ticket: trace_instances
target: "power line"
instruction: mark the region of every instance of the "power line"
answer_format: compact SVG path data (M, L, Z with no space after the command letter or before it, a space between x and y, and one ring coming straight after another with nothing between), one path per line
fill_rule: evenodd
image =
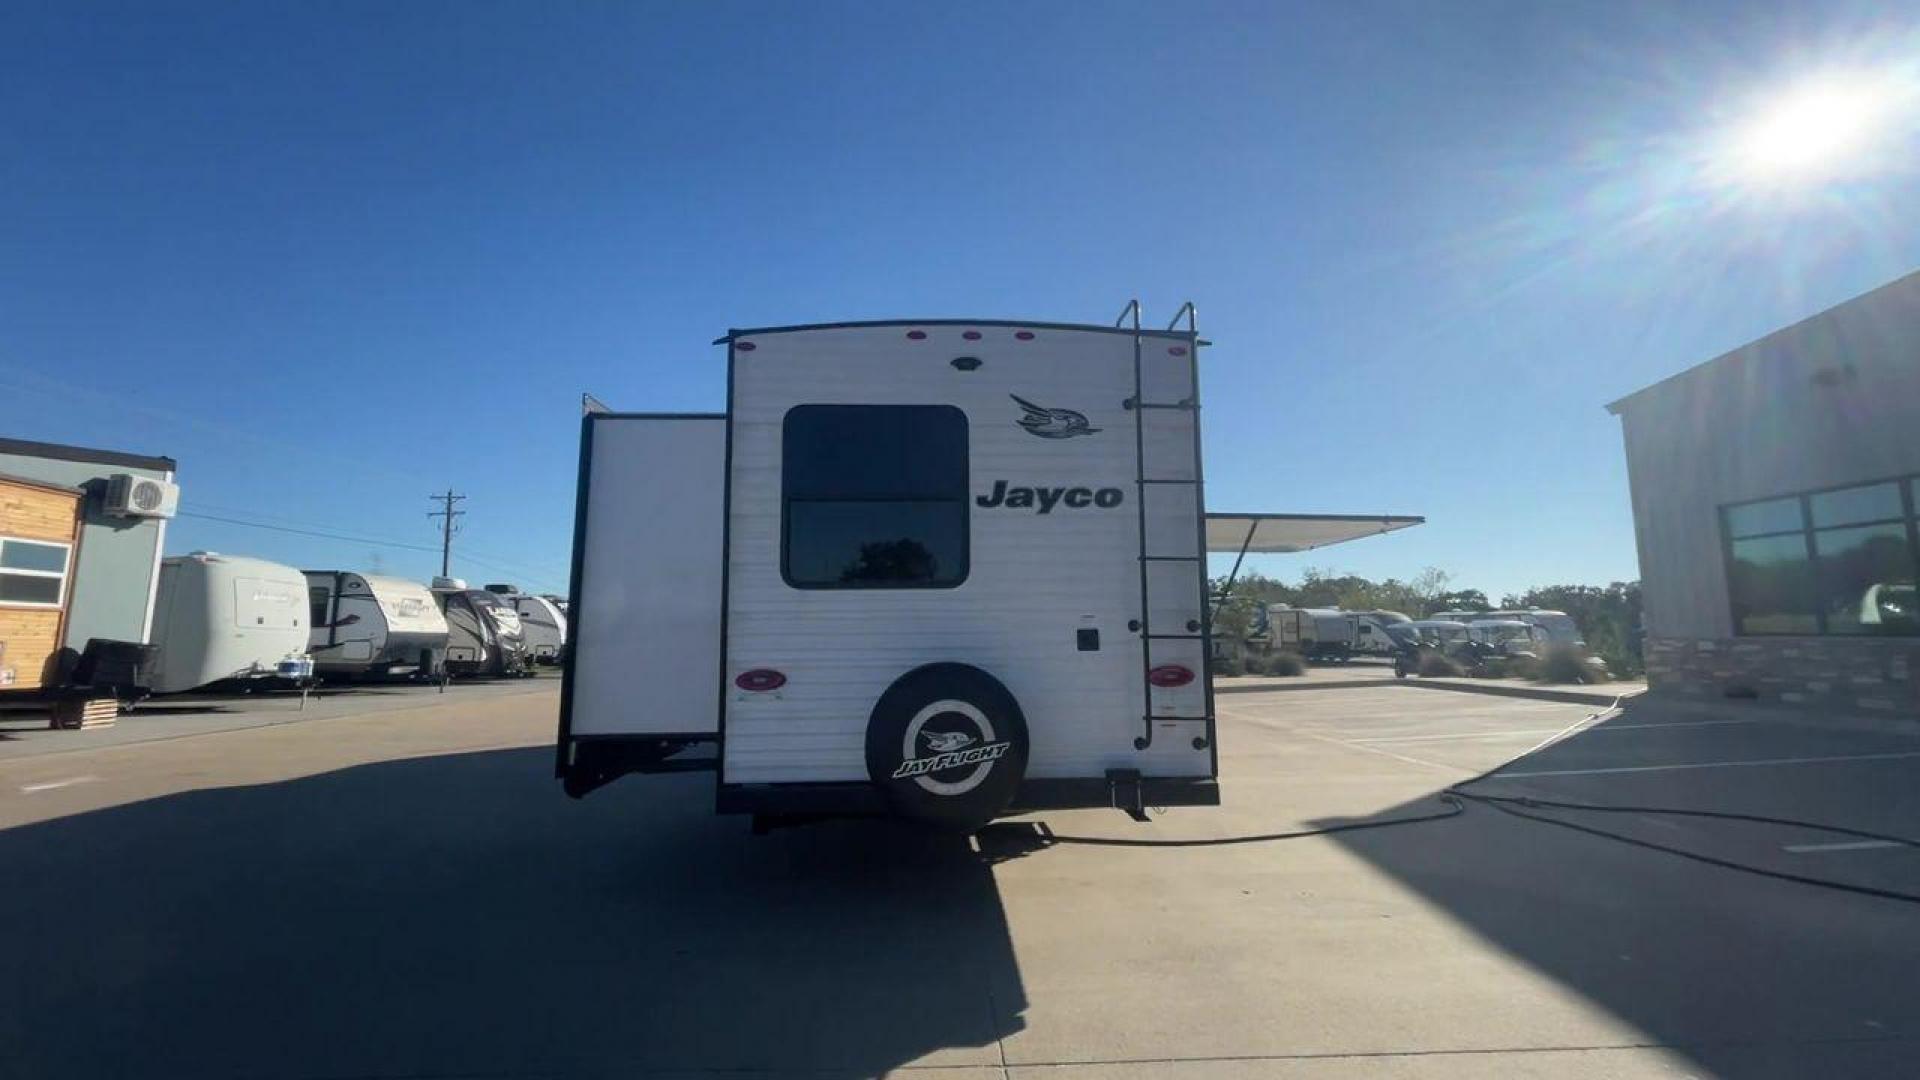
M285 533L310 536L371 545L428 552L439 551L438 547L406 543L391 540L354 536L311 529L297 528L183 510L177 512L177 516L207 520Z
M177 512L177 516L218 522L263 530L392 548L431 553L441 551L439 547L382 538L356 536L309 528L301 528L191 511L182 510ZM544 584L558 589L557 579L541 574L530 573L528 568L515 566L469 553L463 553L463 560L526 578L529 584Z

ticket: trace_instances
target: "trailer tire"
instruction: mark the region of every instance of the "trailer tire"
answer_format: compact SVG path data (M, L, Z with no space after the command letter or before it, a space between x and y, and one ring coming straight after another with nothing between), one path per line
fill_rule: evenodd
M990 822L1009 807L1024 777L1029 747L1027 727L1018 703L998 680L974 667L944 662L915 669L896 680L880 698L870 716L866 734L866 756L870 780L884 792L888 805L900 816L948 828L968 831ZM946 757L954 760L948 767L936 769L930 766Z

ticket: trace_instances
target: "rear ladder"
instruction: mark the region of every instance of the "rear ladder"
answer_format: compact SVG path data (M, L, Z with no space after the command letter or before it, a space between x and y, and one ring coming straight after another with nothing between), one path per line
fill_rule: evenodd
M1134 414L1136 443L1136 504L1139 544L1140 614L1128 627L1138 633L1141 646L1141 683L1145 705L1142 734L1133 741L1137 751L1152 746L1157 729L1191 724L1193 748L1204 749L1216 746L1211 667L1211 616L1207 602L1204 495L1199 422L1197 313L1191 301L1183 305L1168 326L1170 333L1185 324L1182 338L1152 337L1154 343L1168 342L1168 358L1154 356L1155 365L1181 361L1175 378L1154 380L1162 390L1171 383L1177 396L1166 401L1149 399L1144 354L1149 339L1142 333L1140 303L1130 301L1115 324L1134 333L1133 394L1123 405ZM1163 647L1198 665L1204 704L1199 715L1180 714L1156 708L1152 672L1157 666L1157 642L1197 642L1197 652L1171 645ZM1186 498L1192 499L1194 525L1192 536L1154 536L1149 526L1149 501ZM1156 625L1152 615L1158 610L1164 623L1168 612L1177 610L1173 625ZM1156 438L1148 439L1148 415L1156 415Z

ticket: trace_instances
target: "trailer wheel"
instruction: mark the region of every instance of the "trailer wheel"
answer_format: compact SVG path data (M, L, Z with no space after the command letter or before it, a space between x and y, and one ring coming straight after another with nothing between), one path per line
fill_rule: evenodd
M883 694L870 716L866 738L866 756L870 779L883 790L892 809L901 816L956 829L971 829L986 824L1007 808L1022 781L1028 757L1028 732L1016 700L994 677L962 664L933 664L906 673Z

